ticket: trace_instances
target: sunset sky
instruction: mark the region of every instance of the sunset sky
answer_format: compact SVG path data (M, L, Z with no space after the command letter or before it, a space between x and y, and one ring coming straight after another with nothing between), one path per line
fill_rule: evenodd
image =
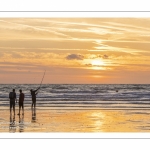
M52 84L64 83L65 84L93 84L133 84L131 83L140 84L150 84L150 18L0 18L0 83L16 83L25 84L29 83L38 84L40 83L45 69L46 73L43 83Z

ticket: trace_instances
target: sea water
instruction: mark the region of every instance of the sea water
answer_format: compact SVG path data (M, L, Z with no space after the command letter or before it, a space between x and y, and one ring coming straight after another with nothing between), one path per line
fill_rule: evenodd
M148 84L43 84L40 89L37 95L37 108L46 109L101 109L150 109L150 85ZM32 84L1 84L0 87L0 102L1 108L9 108L9 92L11 92L13 88L16 90L17 98L18 100L19 96L19 91L21 88L25 96L24 104L27 108L31 107L31 102L32 104L30 89L36 90L39 86L40 85Z

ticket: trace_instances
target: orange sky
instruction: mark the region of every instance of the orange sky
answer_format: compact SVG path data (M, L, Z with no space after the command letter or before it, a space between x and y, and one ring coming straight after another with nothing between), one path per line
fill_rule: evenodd
M44 83L62 83L71 84L69 83L78 84L86 83L101 84L113 83L120 84L124 83L127 84L133 83L137 84L140 83L146 84L150 83L150 61L149 57L150 53L150 18L9 18L0 18L0 83L18 83L22 84L27 83L40 83L45 69L46 69L46 74L44 79Z

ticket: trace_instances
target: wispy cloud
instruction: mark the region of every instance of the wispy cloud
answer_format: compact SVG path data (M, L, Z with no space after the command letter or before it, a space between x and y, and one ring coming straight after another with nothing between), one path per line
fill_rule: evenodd
M150 28L149 30L150 23L150 19L144 18L0 18L0 64L1 72L8 76L10 78L9 74L14 74L18 77L18 72L23 76L23 72L27 75L28 71L40 72L43 68L47 68L48 72L52 72L50 75L57 81L55 76L59 76L59 81L63 81L70 77L70 78L80 81L82 81L75 78L75 75L79 77L82 76L86 77L95 76L101 71L102 76L110 81L112 80L111 75L116 82L118 78L126 79L125 75L127 75L130 81L130 76L126 74L128 71L130 75L135 72L140 71L147 77L145 74L149 72L150 65L149 55L150 57ZM93 66L91 63L93 59L98 59L102 61L105 67L100 70L94 70ZM71 76L70 76L65 72L69 72ZM50 79L46 78L48 82ZM99 65L94 67L100 67ZM61 78L59 74L61 74Z

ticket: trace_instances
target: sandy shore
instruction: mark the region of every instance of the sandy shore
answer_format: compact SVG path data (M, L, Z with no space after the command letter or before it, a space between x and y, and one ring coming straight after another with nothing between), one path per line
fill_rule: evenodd
M18 116L17 114L18 112L18 108L16 111L16 115L10 115L9 110L9 109L0 110L0 132L74 132L128 132L149 132L150 130L150 111L148 110L78 110L54 109L52 110L48 109L42 110L37 108L35 111L28 108L28 109L25 110L25 114L23 115Z

